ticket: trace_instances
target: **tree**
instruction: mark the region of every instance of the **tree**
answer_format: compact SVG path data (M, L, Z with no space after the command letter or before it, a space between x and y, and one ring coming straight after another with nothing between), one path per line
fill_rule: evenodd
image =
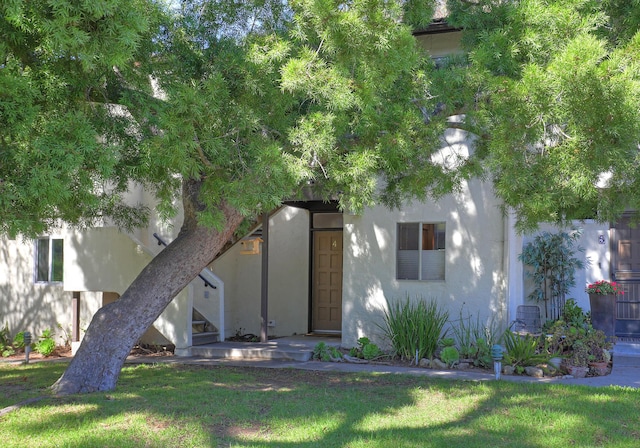
M154 0L85 2L67 0L2 3L0 29L7 38L0 45L0 125L0 220L2 233L38 234L59 219L82 226L108 217L127 227L142 224L145 210L125 205L121 198L130 181L140 182L157 194L160 212L170 215L175 194L181 191L185 220L178 237L150 263L118 301L103 308L94 316L79 351L55 387L59 394L113 389L129 349L178 292L208 264L245 218L265 212L310 186L322 197L339 196L341 207L357 211L377 201L396 206L402 199L450 192L462 178L484 174L494 181L497 194L517 213L522 229L539 221L562 221L595 205L603 220L639 203L637 148L640 126L638 118L638 13L625 2L577 0L475 0L452 0L450 22L465 29L464 43L469 56L453 58L437 71L418 49L410 31L428 22L434 1L316 0L227 2L223 0L185 0L177 11L164 11ZM455 169L430 161L445 126L461 126L478 136L476 153ZM446 124L447 115L465 113L463 124ZM596 189L595 180L608 173L608 190Z
M381 199L389 203L421 193L428 184L439 192L448 189L450 174L431 162L430 153L437 148L441 131L436 121L426 127L421 109L436 107L426 95L431 62L422 56L404 19L405 10L401 2L352 1L340 4L325 0L232 2L210 1L183 2L177 11L165 11L152 1L46 2L4 3L2 29L11 37L2 48L2 82L14 90L3 98L2 183L2 230L7 233L37 234L60 220L86 226L99 219L114 218L123 225L141 225L145 210L126 206L121 197L131 181L140 182L156 193L161 213L171 214L176 192L180 193L185 219L177 238L143 270L119 300L100 309L93 317L78 352L53 389L62 394L113 389L129 350L178 292L209 264L245 218L267 211L312 185L315 193L325 198L338 194L341 207L358 210ZM412 21L426 16L416 9Z
M584 268L584 262L574 256L576 250L583 252L583 247L574 247L581 234L581 230L576 230L570 233L562 232L555 233L543 232L538 235L523 248L523 252L517 258L529 268L525 271L526 276L533 281L533 291L529 294L528 299L544 303L545 311L545 318L555 320L562 316L566 301L566 295L575 284L575 270Z
M543 0L450 0L449 24L464 28L463 44L469 56L453 61L439 77L445 81L458 81L457 85L449 84L450 90L458 95L449 97L448 109L466 112L466 127L480 137L475 155L468 164L492 177L497 195L503 199L506 208L515 209L520 230L535 228L538 222L565 223L573 218L595 218L605 222L614 220L626 209L638 209L640 205L640 179L638 143L640 139L640 33L640 5L639 1Z

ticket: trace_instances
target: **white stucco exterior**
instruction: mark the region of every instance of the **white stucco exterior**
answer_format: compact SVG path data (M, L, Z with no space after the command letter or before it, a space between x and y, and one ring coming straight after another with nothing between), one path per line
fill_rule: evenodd
M498 202L492 194L490 186L476 180L464 184L459 193L449 195L437 201L407 204L400 210L390 210L383 207L378 207L368 210L361 216L345 216L345 224L343 344L347 346L357 345L357 338L364 336L374 339L379 338L380 331L377 325L381 323L387 300L403 300L407 297L413 298L436 299L449 313L452 319L457 318L461 309L481 317L485 321L494 316L501 320L506 320L506 286L503 267L504 253L504 225ZM446 223L445 281L396 280L396 224L404 222L442 222Z

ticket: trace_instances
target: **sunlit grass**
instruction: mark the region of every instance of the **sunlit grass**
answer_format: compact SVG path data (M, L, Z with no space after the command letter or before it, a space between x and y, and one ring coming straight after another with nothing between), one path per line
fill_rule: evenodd
M59 398L50 395L48 388L64 370L64 364L37 363L30 365L0 365L0 409L38 396L45 397L0 418L1 447L104 447L175 446L210 447L453 447L619 447L640 446L640 390L621 388L595 388L527 383L450 381L411 376L314 372L292 370L158 365L125 367L116 391Z

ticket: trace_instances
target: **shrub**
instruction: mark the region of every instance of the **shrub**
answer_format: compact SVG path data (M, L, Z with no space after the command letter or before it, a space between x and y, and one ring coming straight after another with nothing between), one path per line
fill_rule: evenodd
M56 345L53 337L52 330L48 329L44 330L38 341L34 345L34 350L46 357L51 355L55 351Z
M442 349L440 356L441 360L445 363L450 367L454 365L459 362L460 356L459 352L455 347L451 346L447 346Z
M14 338L13 343L14 348L19 349L24 349L25 346L24 341L24 332L18 332Z
M384 316L384 324L381 328L385 335L389 339L396 354L405 359L412 359L417 355L419 359L424 358L432 358L438 346L438 341L446 334L443 330L448 318L448 312L440 307L434 299L428 302L421 298L413 304L407 296L406 301L395 301L391 304L388 300Z
M459 315L459 320L452 323L451 328L454 335L461 358L472 359L475 366L486 368L491 368L493 363L491 356L491 347L498 342L499 336L499 327L494 318L487 324L480 321L480 317L477 314L474 321L469 313L465 318L461 309Z
M541 341L541 338L529 334L522 336L508 330L503 333L503 341L506 349L506 353L504 358L506 363L517 368L537 365L548 361L551 357Z
M380 349L376 344L371 343L369 339L365 337L361 337L358 341L358 347L353 347L350 351L350 356L351 356L363 359L370 360L380 357L383 353Z
M12 356L15 352L12 346L8 327L5 323L5 325L0 331L0 354L4 357Z
M342 358L342 353L336 348L332 346L327 346L325 342L319 342L314 348L312 355L312 359L324 361L333 361L338 360Z

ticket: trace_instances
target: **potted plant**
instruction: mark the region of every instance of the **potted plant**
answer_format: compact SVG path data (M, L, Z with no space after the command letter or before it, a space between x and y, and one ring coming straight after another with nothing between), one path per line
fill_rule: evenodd
M608 366L611 359L611 355L609 351L611 347L611 343L607 342L605 334L600 330L591 329L583 340L584 343L587 347L589 354L589 366L593 373L598 376L606 375L608 371Z
M611 282L604 280L600 280L587 286L586 291L589 295L590 303L592 324L595 329L603 331L607 337L612 338L615 336L616 302L616 296L624 293L616 282Z
M566 359L567 369L571 375L577 378L584 378L588 372L589 354L588 348L582 340L577 340L573 343L571 356Z

